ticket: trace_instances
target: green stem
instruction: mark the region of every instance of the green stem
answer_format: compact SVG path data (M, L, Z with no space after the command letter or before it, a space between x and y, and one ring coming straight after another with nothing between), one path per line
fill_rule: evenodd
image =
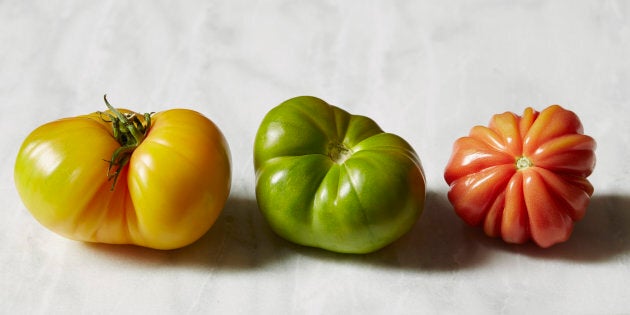
M522 170L526 168L530 167L534 165L532 161L528 158L524 156L520 156L516 161L516 166L517 170Z
M343 143L339 142L331 142L328 146L328 154L331 159L336 163L338 164L342 164L348 158L352 155L352 151L346 147Z
M111 113L106 113L111 120L114 137L121 146L113 152L111 159L106 161L110 164L107 171L108 180L114 179L110 190L114 190L118 177L123 169L129 162L133 152L142 142L151 126L151 113L144 113L145 124L134 114L129 114L125 115L111 105L108 101L105 94L104 99L105 103Z

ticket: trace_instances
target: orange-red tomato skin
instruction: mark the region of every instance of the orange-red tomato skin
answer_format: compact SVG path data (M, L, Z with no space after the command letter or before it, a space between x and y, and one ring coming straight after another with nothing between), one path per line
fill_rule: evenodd
M508 243L523 243L531 240L543 248L568 240L575 222L583 218L594 188L587 179L594 169L596 144L594 139L584 134L582 125L576 114L557 105L551 105L540 113L528 107L521 116L508 112L493 116L488 127L474 126L468 136L457 139L453 146L453 152L445 170L444 177L450 187L448 197L458 215L469 225L481 225L488 236L503 238Z

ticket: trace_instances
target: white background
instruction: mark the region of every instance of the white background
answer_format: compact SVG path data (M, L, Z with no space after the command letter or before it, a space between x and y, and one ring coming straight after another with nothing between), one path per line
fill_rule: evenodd
M478 313L610 314L630 312L630 167L630 1L409 1L32 1L0 0L0 183L0 313L214 313ZM158 251L130 246L90 245L64 239L40 226L24 207L13 185L13 167L19 146L29 132L46 121L103 110L102 95L107 93L111 104L144 112L180 107L195 109L213 120L223 130L232 150L233 187L229 201L214 227L197 243L176 251ZM315 95L352 113L373 117L386 131L398 134L412 144L423 161L428 184L426 210L412 231L390 246L371 255L343 255L293 245L275 236L259 213L255 201L252 150L256 128L269 108L297 95ZM511 110L520 114L527 105L539 110L556 102L580 115L586 132L597 140L597 167L590 179L596 190L587 213L568 242L545 250L530 244L515 246L485 237L479 229L466 226L454 213L445 196L447 188L442 176L454 139L466 135L473 125L486 124L493 114Z

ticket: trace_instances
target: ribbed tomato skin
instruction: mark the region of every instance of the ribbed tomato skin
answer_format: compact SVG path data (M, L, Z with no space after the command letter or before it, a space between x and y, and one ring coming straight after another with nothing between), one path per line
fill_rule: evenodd
M593 171L596 159L595 155L596 143L593 138L584 134L580 119L576 114L557 105L552 105L540 112L527 107L522 116L509 112L493 116L488 126L474 126L468 136L457 139L453 146L453 151L444 173L444 178L450 187L448 197L458 215L467 223L474 226L481 225L487 235L501 238L510 243L524 243L531 240L541 247L548 247L569 239L576 221L582 219L594 190L587 178Z
M19 150L14 171L15 184L24 204L36 220L52 231L68 238L81 241L116 244L132 244L159 249L172 249L185 246L199 239L213 224L222 210L230 192L231 172L229 147L222 133L212 121L195 111L183 109L173 109L156 113L151 117L151 125L143 141L132 153L129 161L121 171L115 185L108 177L108 159L121 146L114 137L109 111L61 119L42 125L29 134ZM134 115L144 121L143 115L120 109L124 114Z

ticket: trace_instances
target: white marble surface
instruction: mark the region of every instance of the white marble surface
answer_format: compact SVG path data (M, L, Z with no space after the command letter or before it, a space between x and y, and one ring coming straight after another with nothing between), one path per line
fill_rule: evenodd
M91 313L95 314L224 313L282 313L559 314L630 314L630 167L630 1L410 1L34 1L0 0L0 173L0 314ZM212 118L224 132L232 150L234 180L231 197L216 225L197 243L176 251L157 251L128 246L88 245L64 239L42 228L24 208L13 185L13 163L20 143L33 128L49 120L101 110L104 92L114 105L133 108L141 112L188 106ZM381 251L366 256L349 256L295 246L273 235L255 204L252 147L257 126L268 109L293 96L316 95L353 113L371 116L386 130L403 136L416 148L424 164L429 190L425 213L409 234ZM598 140L598 164L591 180L597 190L584 220L578 223L570 241L543 251L533 245L511 246L485 236L477 229L463 225L444 196L447 188L441 176L453 142L476 124L485 124L494 113L544 107L555 102L580 114L587 133Z

